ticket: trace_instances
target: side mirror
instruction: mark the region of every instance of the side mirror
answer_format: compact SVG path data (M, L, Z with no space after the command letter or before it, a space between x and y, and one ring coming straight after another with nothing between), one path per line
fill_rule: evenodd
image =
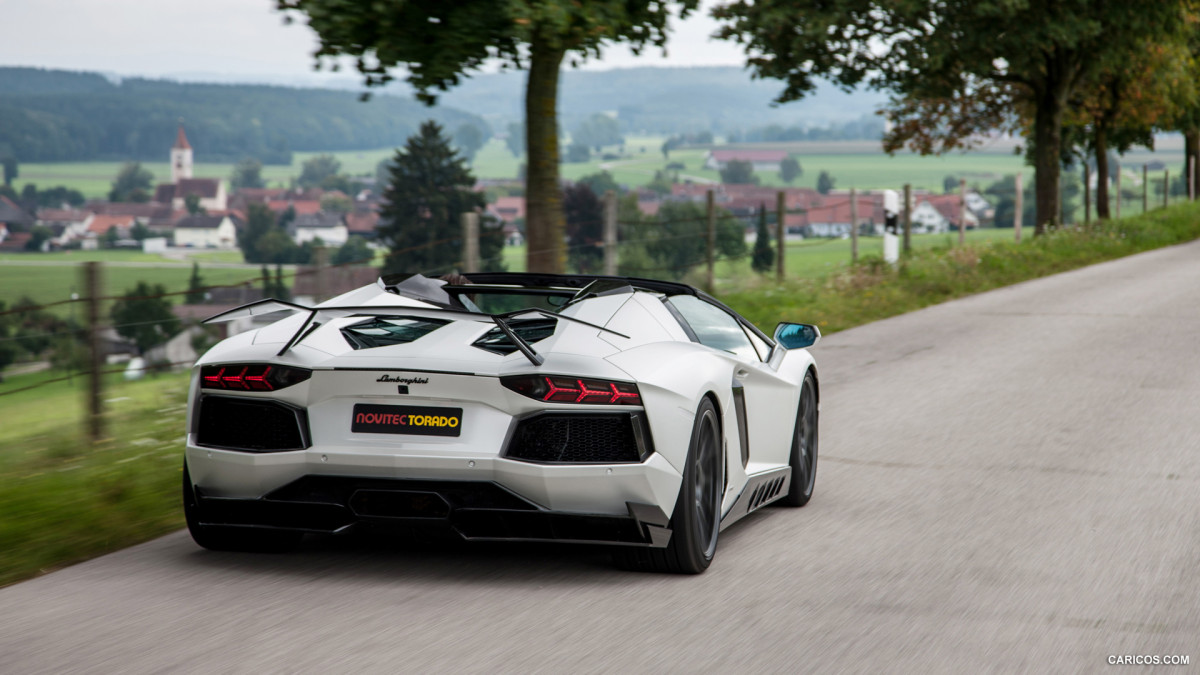
M798 349L805 348L815 345L819 341L821 334L817 326L808 324L779 323L774 332L774 340L787 349Z

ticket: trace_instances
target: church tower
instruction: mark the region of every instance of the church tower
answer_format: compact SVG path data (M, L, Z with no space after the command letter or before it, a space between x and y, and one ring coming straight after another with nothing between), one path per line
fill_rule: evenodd
M182 122L178 129L177 138L170 152L170 156L172 183L177 184L180 179L192 178L193 152L184 132Z

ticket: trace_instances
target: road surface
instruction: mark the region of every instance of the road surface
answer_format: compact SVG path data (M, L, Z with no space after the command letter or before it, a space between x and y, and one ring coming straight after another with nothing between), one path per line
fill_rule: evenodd
M285 557L202 552L182 532L0 591L0 672L754 672L1094 672L1108 668L1109 655L1188 655L1194 671L1200 658L1200 241L964 299L830 336L814 350L822 367L822 438L816 497L804 510L766 509L723 533L716 564L699 578L620 573L590 549L551 546L373 547L354 542L314 543Z

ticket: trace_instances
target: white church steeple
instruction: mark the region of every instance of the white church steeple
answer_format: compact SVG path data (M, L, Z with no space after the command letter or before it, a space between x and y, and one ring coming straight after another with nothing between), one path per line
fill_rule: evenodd
M176 141L170 152L170 156L172 183L178 183L180 179L192 178L193 152L184 132L182 121L179 126Z

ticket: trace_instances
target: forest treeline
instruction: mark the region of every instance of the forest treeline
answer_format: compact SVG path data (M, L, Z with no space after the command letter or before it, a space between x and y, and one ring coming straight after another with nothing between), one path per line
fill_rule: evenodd
M486 140L491 134L489 125L479 116L444 106L429 108L409 98L380 94L363 103L355 92L256 85L202 84L132 78L115 83L99 74L27 68L0 68L0 148L23 162L110 160L162 160L173 142L179 122L182 118L198 161L229 162L251 155L268 164L290 164L292 151L320 151L370 149L400 145L415 132L423 120L432 118L453 129L467 122L479 128Z

